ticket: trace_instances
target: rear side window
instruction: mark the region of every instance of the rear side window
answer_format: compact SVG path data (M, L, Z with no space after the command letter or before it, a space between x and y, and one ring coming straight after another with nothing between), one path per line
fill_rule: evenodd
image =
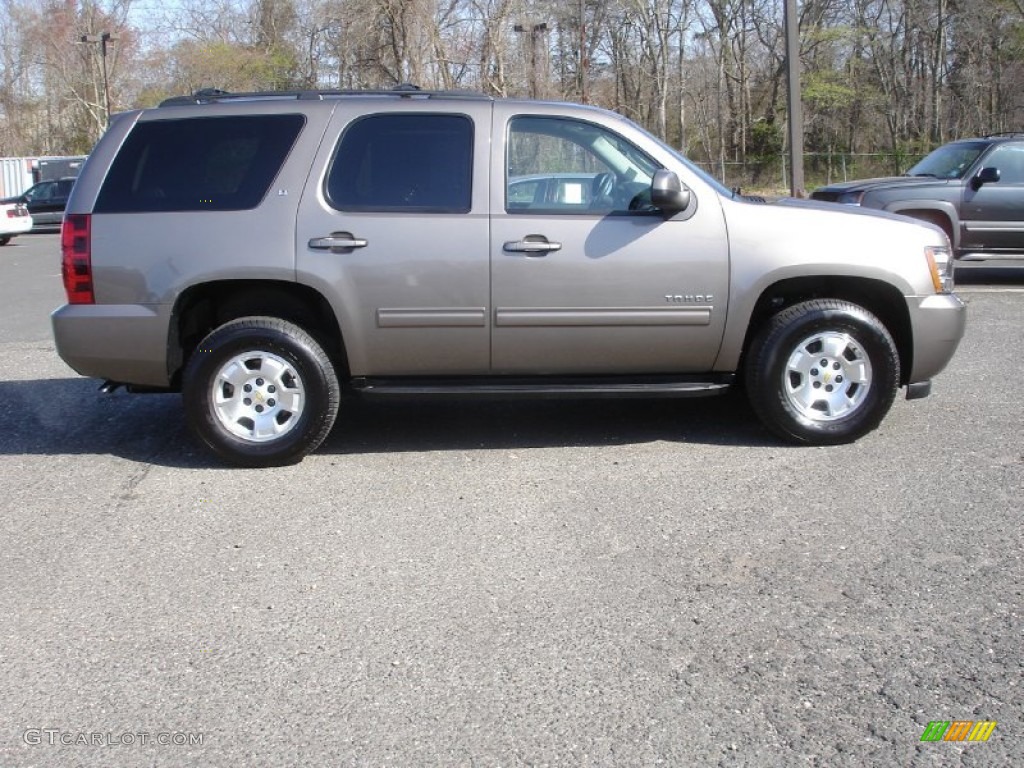
M404 114L381 114L362 118L351 125L343 135L327 179L326 196L332 206L343 211L466 213L471 207L473 148L473 123L468 117L459 115Z
M153 121L136 124L113 163L100 192L95 209L97 213L196 211L200 210L229 211L255 208L264 197L304 124L304 116L295 114L197 118Z

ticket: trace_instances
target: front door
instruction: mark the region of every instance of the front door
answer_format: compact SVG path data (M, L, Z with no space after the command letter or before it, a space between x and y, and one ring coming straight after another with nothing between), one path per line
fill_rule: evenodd
M523 104L495 104L491 233L492 297L493 309L492 368L495 373L601 374L702 372L712 369L724 331L728 282L728 245L722 211L716 195L709 191L673 221L650 209L647 199L651 178L662 164L617 133L590 121L523 112Z
M982 166L998 168L1000 175L999 181L985 184L976 189L969 184L965 188L962 209L963 230L960 248L965 251L975 250L990 253L1024 253L1024 142L1000 144L983 159Z

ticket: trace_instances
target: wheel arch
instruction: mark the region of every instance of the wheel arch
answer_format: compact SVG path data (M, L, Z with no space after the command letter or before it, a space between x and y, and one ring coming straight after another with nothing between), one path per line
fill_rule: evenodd
M742 370L752 342L771 317L790 306L814 299L838 299L858 305L875 315L886 327L893 339L900 359L901 386L908 382L913 363L913 342L911 320L905 299L897 287L880 280L848 276L815 276L784 279L770 285L760 295L750 316L737 369Z
M275 317L298 325L316 338L330 357L340 377L348 370L347 356L341 330L332 307L325 297L313 288L298 283L270 280L224 280L193 285L186 290L176 299L169 328L168 355L169 376L173 386L180 386L182 373L193 350L210 331L230 321L247 316Z
M955 249L959 246L959 217L955 206L951 203L940 201L924 201L917 200L895 203L885 207L886 211L934 224L944 231L949 239L951 247Z
M318 447L328 435L336 419L341 395L334 362L312 334L293 322L272 316L246 316L222 324L209 334L189 360L182 377L182 393L187 422L196 439L229 464L252 468L291 465Z

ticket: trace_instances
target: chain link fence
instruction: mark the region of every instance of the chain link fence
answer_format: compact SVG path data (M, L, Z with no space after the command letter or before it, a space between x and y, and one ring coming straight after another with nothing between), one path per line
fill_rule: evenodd
M805 187L807 192L824 185L867 178L902 175L925 155L900 152L868 153L829 153L815 152L804 154ZM729 187L742 189L746 193L777 194L789 194L789 178L788 155L779 155L766 158L749 159L745 161L710 162L696 158L691 158L697 165Z

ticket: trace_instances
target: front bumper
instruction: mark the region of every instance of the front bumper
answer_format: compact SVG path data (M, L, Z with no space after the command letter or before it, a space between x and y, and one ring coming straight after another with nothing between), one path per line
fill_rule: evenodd
M162 305L65 305L52 312L51 319L58 354L69 366L82 375L128 384L163 388L169 384L167 363L169 307Z
M952 358L964 334L966 326L966 306L955 293L917 297L907 297L913 341L913 362L909 382L911 386L927 382L944 369Z

